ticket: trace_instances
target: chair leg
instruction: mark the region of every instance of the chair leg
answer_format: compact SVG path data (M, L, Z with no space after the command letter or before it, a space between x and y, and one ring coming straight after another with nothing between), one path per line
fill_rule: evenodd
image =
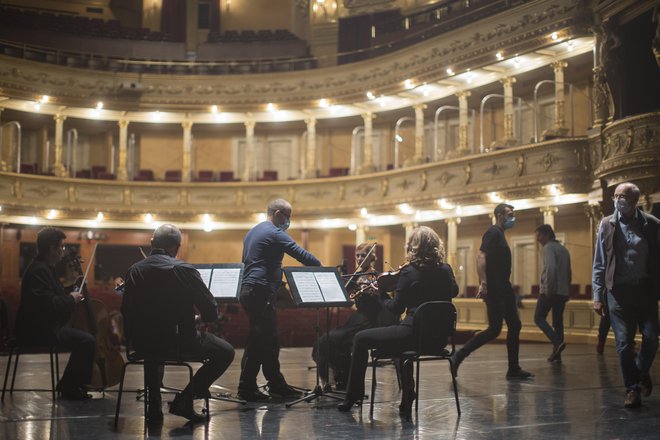
M415 393L415 411L417 414L418 410L419 403L420 371L420 365L419 356L416 360L416 372Z
M14 353L14 349L10 347L7 362L4 379L2 394L0 401L4 401L5 394L7 386L7 384L9 373L11 366L12 357Z
M130 363L125 363L122 368L117 398L116 409L115 415L114 426L117 427L119 414L123 392L123 389L126 369L129 364Z
M49 352L50 365L50 369L51 387L53 401L57 400L56 399L56 389L55 376L54 355L53 349L52 346Z
M372 382L370 400L370 409L369 416L371 420L373 418L373 414L375 395L377 381L376 380L376 368L377 364L376 360L372 358Z
M461 412L458 394L456 378L454 374L453 373L454 369L453 366L452 361L449 357L447 360L448 360L450 368L450 373L452 377L453 386L456 404L457 410L458 415L461 416Z
M11 385L10 390L10 394L14 394L13 393L15 382L17 371L17 367L19 359L20 353L20 349L17 348L14 363L14 368L13 372Z
M395 369L395 370L397 377L397 382L399 387L399 391L403 390L402 389L401 367L401 362L400 358L395 358L394 360L393 358Z

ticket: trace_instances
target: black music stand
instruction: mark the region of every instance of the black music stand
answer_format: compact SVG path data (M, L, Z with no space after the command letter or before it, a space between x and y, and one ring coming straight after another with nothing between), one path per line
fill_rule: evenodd
M284 272L295 303L299 308L316 308L317 316L316 335L318 340L321 334L320 323L320 308L326 308L326 334L330 332L330 324L329 313L330 307L350 306L347 293L341 281L336 267L285 267ZM318 367L316 373L316 384L313 390L301 398L286 404L286 409L303 401L308 402L323 396L339 400L343 400L344 396L337 396L323 390L320 384L320 377ZM330 349L328 337L326 350Z
M199 272L202 278L218 303L235 303L239 301L240 287L240 282L243 275L244 263L223 263L221 264L199 264L193 265ZM219 385L212 384L211 387L223 391L209 397L214 400L226 401L245 405L247 401L239 399L233 397L229 388Z

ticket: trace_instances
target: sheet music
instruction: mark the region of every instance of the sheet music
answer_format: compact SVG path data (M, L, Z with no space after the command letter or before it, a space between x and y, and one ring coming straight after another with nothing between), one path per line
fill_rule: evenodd
M212 270L212 269L208 268L210 269L197 269L200 274L202 280L207 287L209 287L211 278Z
M240 268L214 268L212 271L212 275L209 289L214 297L226 297L235 298L240 278Z
M292 274L297 290L303 303L310 302L324 302L324 299L318 284L314 273L310 272L293 272Z
M340 285L334 272L316 272L314 275L322 293L325 302L345 302L346 300Z

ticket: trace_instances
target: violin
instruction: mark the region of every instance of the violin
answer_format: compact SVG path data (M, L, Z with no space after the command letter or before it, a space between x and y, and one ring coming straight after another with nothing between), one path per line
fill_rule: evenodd
M65 268L73 273L65 272L64 281L68 283L76 276L78 282L68 286L81 292L83 300L77 304L72 317L72 327L88 332L95 336L96 342L95 358L92 368L92 379L89 385L91 389L101 390L119 384L121 371L124 364L124 360L120 352L119 340L115 335L114 328L121 323L121 319L117 317L115 313L110 313L103 302L95 298L91 298L87 289L86 276L89 270L89 266L83 276L81 261L74 251L64 256Z
M380 274L377 278L378 287L384 291L389 292L395 290L400 277L401 270L410 264L410 262L407 262L401 265L400 265L398 269Z

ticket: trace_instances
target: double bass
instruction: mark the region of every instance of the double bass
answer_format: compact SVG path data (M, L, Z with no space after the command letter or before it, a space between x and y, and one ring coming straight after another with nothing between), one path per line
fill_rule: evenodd
M74 251L64 257L65 268L64 285L77 290L82 294L83 299L77 304L73 314L71 323L73 327L89 333L95 337L96 343L95 357L92 368L91 383L87 384L90 389L103 390L119 383L121 371L124 363L120 350L119 340L114 335L112 317L104 303L99 299L91 298L87 289L86 281L96 250L96 245L89 263L83 276L81 261Z

